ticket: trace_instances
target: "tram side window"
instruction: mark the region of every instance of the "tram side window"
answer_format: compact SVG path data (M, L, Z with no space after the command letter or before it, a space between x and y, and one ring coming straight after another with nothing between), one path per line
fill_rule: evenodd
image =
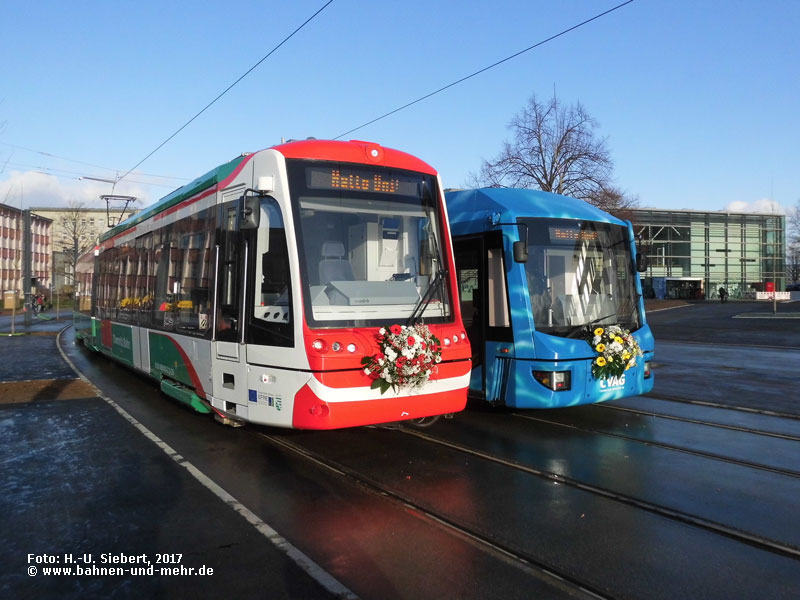
M508 302L503 252L501 248L489 248L487 252L487 278L488 304L488 326L505 328L510 326Z
M123 246L119 248L116 259L116 270L118 274L116 297L116 318L121 322L132 323L136 323L135 288L135 271L138 260L138 250L133 246Z
M170 330L174 329L173 300L171 281L172 260L173 256L170 238L172 226L167 226L161 233L161 239L156 248L154 264L155 270L155 284L153 306L153 325L161 329Z
M220 341L229 342L239 341L239 317L240 305L238 292L238 266L240 245L240 240L237 230L237 204L235 201L221 206L216 242L219 246L218 279L218 294L216 310L216 339Z
M205 337L210 336L210 304L212 295L210 289L213 282L213 252L215 219L213 210L206 210L170 225L154 233L152 241L153 249L148 267L146 306L151 307L152 326L164 330Z
M100 254L98 273L97 301L98 317L102 319L109 319L115 316L111 308L113 305L112 290L114 289L114 270L116 249L112 248Z
M152 286L149 282L149 266L152 260L152 235L148 234L137 238L136 245L138 252L138 260L135 273L135 307L138 313L138 319L139 325L148 327L152 325L151 316L151 312L152 298L151 294Z
M100 317L106 319L116 319L117 315L117 295L119 283L119 261L117 260L118 250L116 247L108 250L102 254L101 261L101 282L99 294Z
M252 297L250 325L248 336L248 343L288 347L294 344L293 334L290 269L287 241L283 218L277 202L271 198L264 198L261 203L260 227L256 232L254 259L252 263L250 280L254 282Z
M177 225L173 234L180 252L176 254L180 261L176 268L176 280L173 284L174 298L175 322L177 330L189 334L203 336L210 333L211 290L209 286L213 284L212 263L215 224L214 211L206 210L182 221Z

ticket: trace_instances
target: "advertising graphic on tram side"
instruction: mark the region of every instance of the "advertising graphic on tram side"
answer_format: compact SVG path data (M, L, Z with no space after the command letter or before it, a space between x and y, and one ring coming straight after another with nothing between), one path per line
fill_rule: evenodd
M76 268L76 335L88 346L158 380L164 392L202 412L212 412L227 423L249 422L304 429L328 429L402 420L418 420L459 411L466 405L471 353L458 304L453 252L440 179L434 168L414 156L369 142L308 140L289 142L236 158L177 190L103 235L96 249L82 257Z
M632 226L580 200L534 190L489 188L446 192L446 198L454 244L461 311L473 352L469 395L491 403L522 408L551 408L607 401L648 392L654 387L651 366L655 343L645 318L639 273L646 268L646 255L637 252Z

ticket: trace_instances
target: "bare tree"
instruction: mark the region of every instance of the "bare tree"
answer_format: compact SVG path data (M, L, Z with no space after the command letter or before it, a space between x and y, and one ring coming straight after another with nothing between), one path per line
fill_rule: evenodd
M608 186L600 188L592 192L585 200L597 207L623 220L633 220L633 210L639 206L639 200L637 196L630 196L618 188Z
M57 233L61 233L61 239L67 238L62 247L66 255L65 262L65 282L74 283L74 269L80 256L93 245L94 240L90 233L90 229L87 223L85 205L82 201L70 200L65 210L57 222L58 228Z
M796 202L794 207L788 210L786 222L786 266L787 282L797 282L800 278L800 199Z
M627 197L611 185L613 166L605 139L594 136L598 124L580 103L566 107L555 96L546 102L540 102L533 94L526 105L509 123L514 139L505 143L502 152L493 160L483 162L479 174L471 176L470 184L491 187L516 187L537 189L575 197L594 203L605 209L636 206L639 200Z
M800 243L800 198L795 202L795 206L787 211L787 241L794 243Z

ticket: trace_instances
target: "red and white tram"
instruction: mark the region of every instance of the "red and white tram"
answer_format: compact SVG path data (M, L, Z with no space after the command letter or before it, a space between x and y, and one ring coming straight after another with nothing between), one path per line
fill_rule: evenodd
M413 156L372 143L307 140L287 143L236 158L181 188L106 233L95 252L79 262L76 333L87 345L157 379L163 391L203 412L213 412L224 419L306 429L328 429L427 417L459 411L465 406L470 373L470 347L462 324L447 215L439 177L432 167ZM388 348L390 330L401 331L404 348Z

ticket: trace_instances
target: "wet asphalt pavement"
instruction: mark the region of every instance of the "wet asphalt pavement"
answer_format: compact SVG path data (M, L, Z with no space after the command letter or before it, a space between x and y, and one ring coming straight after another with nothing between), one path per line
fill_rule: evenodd
M146 437L78 377L56 349L56 332L66 325L55 321L34 323L34 335L0 338L0 510L4 542L0 547L0 598L323 598L334 597L262 533ZM91 569L125 569L125 573L87 572ZM72 568L70 575L45 572L53 569ZM79 388L85 397L75 397Z

